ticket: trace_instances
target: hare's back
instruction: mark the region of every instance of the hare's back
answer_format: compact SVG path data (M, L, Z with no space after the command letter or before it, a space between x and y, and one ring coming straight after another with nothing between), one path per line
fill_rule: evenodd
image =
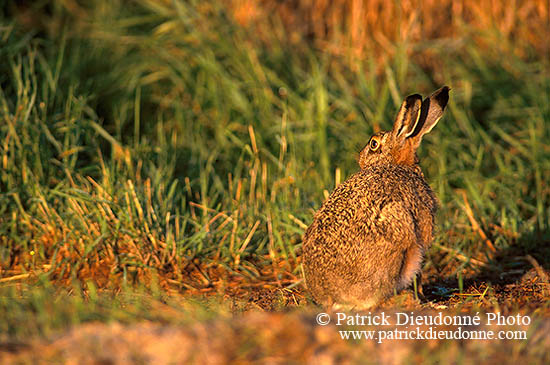
M387 224L393 225L397 228L405 224L412 224L412 220L419 219L415 215L419 212L431 213L435 206L435 198L431 190L420 174L415 170L406 166L393 165L369 167L358 172L337 187L316 213L312 224L306 233L306 241L317 235L321 242L333 241L347 238L348 243L352 237L363 241L365 236L377 232L381 234L388 230ZM395 222L391 222L391 217L395 217ZM384 226L380 223L384 219Z

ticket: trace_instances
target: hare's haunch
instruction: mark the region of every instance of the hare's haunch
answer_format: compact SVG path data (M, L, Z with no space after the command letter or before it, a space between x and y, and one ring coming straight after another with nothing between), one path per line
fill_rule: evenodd
M416 151L424 135L432 130L442 116L449 98L449 89L446 85L424 100L417 93L405 99L398 113L392 131L374 134L359 155L360 170L336 188L316 213L312 223L305 233L303 247L303 260L306 285L316 301L324 306L333 304L360 309L365 309L374 306L397 290L407 287L420 270L424 254L433 239L434 217L437 207L436 197L425 180L419 165Z

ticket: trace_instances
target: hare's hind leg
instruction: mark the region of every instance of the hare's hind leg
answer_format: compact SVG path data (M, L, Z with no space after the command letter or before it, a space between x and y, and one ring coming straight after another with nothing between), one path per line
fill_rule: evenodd
M423 258L423 253L420 247L414 245L405 252L403 259L403 263L399 277L399 280L397 286L398 290L404 289L410 285L417 274L420 273L421 265Z

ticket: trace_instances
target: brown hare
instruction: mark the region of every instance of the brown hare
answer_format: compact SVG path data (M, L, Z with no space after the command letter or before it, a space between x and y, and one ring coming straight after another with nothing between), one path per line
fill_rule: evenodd
M416 152L423 136L432 130L443 114L449 98L449 88L444 86L422 101L422 96L415 94L407 97L402 104L391 131L374 134L359 155L360 170L336 188L316 213L312 224L306 231L303 242L303 262L306 286L317 303L324 305L334 305L347 308L366 309L376 305L396 291L406 288L420 271L424 255L433 238L434 218L437 207L436 197L424 178Z

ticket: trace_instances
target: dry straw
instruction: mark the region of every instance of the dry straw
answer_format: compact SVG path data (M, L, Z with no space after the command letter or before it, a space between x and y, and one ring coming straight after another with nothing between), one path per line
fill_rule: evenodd
M288 40L311 39L319 47L328 52L354 59L366 57L376 51L382 61L385 56L395 54L397 50L396 45L404 42L412 44L427 40L459 40L465 36L473 36L481 44L488 41L486 37L489 33L499 38L498 43L511 48L519 55L526 56L529 49L533 49L539 54L547 54L550 46L546 39L549 32L549 2L545 0L519 0L515 1L471 0L454 1L449 0L397 1L373 0L321 0L285 1L231 0L231 5L234 16L240 24L257 28L261 34L269 34L274 31L265 20L272 14L278 14L290 36Z

